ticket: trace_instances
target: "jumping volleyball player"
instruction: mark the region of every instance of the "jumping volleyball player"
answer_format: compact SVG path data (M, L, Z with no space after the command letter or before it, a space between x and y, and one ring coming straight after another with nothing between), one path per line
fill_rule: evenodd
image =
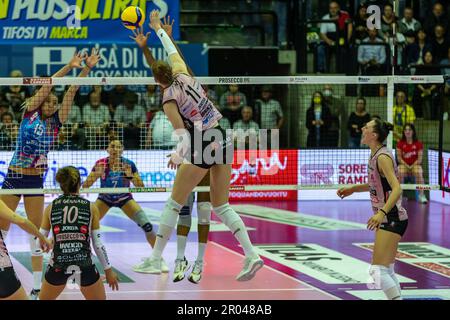
M20 126L16 150L10 163L7 175L3 184L2 189L20 189L43 188L43 174L47 169L47 155L58 135L59 129L68 117L78 86L71 86L65 94L61 107L58 109L58 99L51 91L53 86L45 85L40 88L35 95L24 103L25 112ZM78 77L85 77L100 59L97 50L93 49L89 57L85 54L76 53L69 63L52 76L55 77L62 77L69 73L73 68L83 68ZM30 235L30 244L33 275L34 282L30 297L34 299L38 298L42 278L43 256L35 237ZM36 226L40 226L44 207L44 196L40 194L24 195L24 206L28 217ZM10 209L15 211L21 198L20 194L13 195L2 195L1 198ZM3 221L0 225L0 229L4 231L9 230L9 222ZM84 59L86 67L80 66Z
M122 156L123 154L123 144L118 140L112 140L109 144L107 150L109 157L98 160L95 164L91 172L83 184L83 188L90 188L100 177L101 181L101 188L111 188L130 187L130 183L137 187L145 187L134 162ZM103 218L111 207L116 207L120 209L145 232L146 238L149 244L153 247L156 239L156 235L153 229L153 226L144 211L134 199L131 193L123 194L100 194L95 202L100 214L100 220ZM169 272L168 267L162 261L162 268L163 272ZM132 269L137 272L140 272L140 264Z
M84 297L88 300L102 300L106 299L105 289L102 280L96 267L93 263L91 255L91 239L97 256L105 271L106 281L113 290L118 290L118 279L110 264L106 250L101 240L100 225L100 216L97 207L79 195L81 181L78 169L71 166L60 168L56 175L56 180L60 185L63 195L54 200L45 210L41 230L42 234L47 237L51 230L54 241L53 250L39 297L40 300L55 300L65 288L68 280L74 280L75 284L79 286Z
M6 232L0 229L0 300L27 300L28 297L17 276L12 265L4 239L4 233ZM29 220L18 215L7 207L4 202L0 200L0 222L4 224L5 220L8 224L12 223L16 224L24 230L39 239L41 246L47 253L51 246L51 242L46 239L39 231L37 227Z
M231 165L233 153L232 146L232 141L220 127L218 123L222 116L209 99L197 80L188 75L187 67L170 38L161 26L158 10L154 10L151 14L150 26L156 33L168 54L171 65L163 61L156 61L151 66L155 80L163 90L163 107L166 114L175 130L175 134L182 140L177 147L177 151L171 155L168 166L176 169L186 156L190 159L190 163L186 160L178 169L171 196L165 205L161 218L156 243L146 272L157 274L161 273L161 255L177 222L180 211L194 187L202 180L209 168L211 176L211 201L214 207L214 211L227 227L231 230L242 246L246 257L243 269L237 277L238 281L250 280L263 265L263 261L255 251L243 222L239 215L229 205L228 200L231 172ZM195 137L202 139L204 134L211 134L216 138L213 142L209 141L194 141ZM208 159L207 152L215 159ZM191 150L186 154L186 147Z
M383 291L389 300L401 300L401 287L393 269L399 241L407 229L408 221L407 211L401 206L401 198L402 190L398 178L398 171L396 163L391 151L383 143L394 126L378 119L373 119L362 128L362 143L370 147L371 155L369 162L369 183L339 189L337 193L342 199L356 192L370 192L372 206L374 214L368 221L368 229L376 231L372 262L369 272L374 281Z
M210 197L208 192L197 192L197 199L198 233L198 255L188 278L192 283L197 283L201 280L204 262L204 258L210 225L211 209ZM191 193L185 206L180 210L177 228L177 257L175 263L175 267L173 275L173 281L176 282L183 280L185 276L185 272L189 269L189 263L185 256L185 251L187 242L187 238L192 224L192 212L195 195ZM143 51L148 64L151 66L156 61L153 56L147 45L148 37L150 33L144 35L142 27L136 31L133 31L134 36L131 37ZM182 59L185 59L178 47L172 38L172 28L174 20L170 21L170 17L164 19L161 26L172 40ZM198 185L200 186L209 186L209 171ZM138 266L134 271L144 272L148 266L148 261L144 261L142 265ZM187 65L187 69L190 76L194 76L192 71Z

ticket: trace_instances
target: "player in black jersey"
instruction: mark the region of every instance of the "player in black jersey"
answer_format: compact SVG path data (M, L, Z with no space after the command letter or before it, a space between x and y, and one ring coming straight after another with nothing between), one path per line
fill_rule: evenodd
M7 231L0 230L0 300L26 300L29 298L16 275L5 244L4 239L6 236ZM48 252L51 246L51 242L45 238L31 221L18 215L10 209L7 206L1 199L0 201L0 221L17 224L21 228L35 237L39 238L43 251Z
M105 247L101 241L99 218L99 212L95 205L83 198L79 194L81 183L79 171L75 167L69 166L58 170L56 179L64 193L45 209L41 231L46 237L52 231L54 242L53 252L48 266L39 296L40 300L47 300L56 299L65 288L66 284L79 286L84 297L89 300L102 300L106 298L105 289L97 269L92 261L90 244L92 239L94 250L105 271L106 279L112 290L118 290L118 279L110 264Z

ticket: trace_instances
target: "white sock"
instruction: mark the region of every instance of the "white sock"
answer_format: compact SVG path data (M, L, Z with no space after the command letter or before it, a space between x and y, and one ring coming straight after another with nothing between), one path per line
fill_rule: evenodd
M33 289L38 290L40 290L41 286L42 278L42 271L34 271L33 274Z
M181 259L180 260L184 259L186 246L187 242L187 236L177 235L177 259Z
M253 257L257 256L256 251L255 253L254 248L249 238L248 233L244 224L242 220L241 219L239 220L234 222L230 228L234 235L241 245L244 251L245 256L248 257Z
M177 223L178 219L178 215L182 207L183 206L175 202L171 197L167 201L162 213L159 227L154 248L153 247L152 257L156 259L161 259L163 251L167 243L170 238L171 234Z
M199 261L204 261L204 257L207 243L206 245L206 243L199 242L198 245L198 255L196 260Z

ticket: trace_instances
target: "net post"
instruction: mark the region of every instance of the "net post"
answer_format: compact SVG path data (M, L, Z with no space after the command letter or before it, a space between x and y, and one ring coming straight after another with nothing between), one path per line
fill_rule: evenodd
M387 118L388 122L393 123L393 116L394 96L394 76L387 76ZM387 141L387 147L392 150L393 144L393 132L391 131L388 136Z
M444 125L443 120L443 106L445 91L445 86L446 82L450 79L450 75L444 75L443 78L443 85L441 89L441 100L439 104L438 105L439 125L439 129L438 156L438 181L441 190L444 190L443 167L444 163L443 162L443 137Z

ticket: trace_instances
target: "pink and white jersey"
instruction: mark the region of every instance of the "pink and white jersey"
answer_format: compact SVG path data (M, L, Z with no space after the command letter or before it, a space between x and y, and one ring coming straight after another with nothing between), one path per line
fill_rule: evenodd
M196 79L186 74L176 74L173 84L164 90L162 103L164 104L172 100L176 101L180 115L182 116L186 129L191 129L195 126L196 129L203 131L215 127L218 122L222 117L221 113L216 108L212 102L208 99L207 94Z
M389 149L385 146L383 146L373 155L369 161L369 188L373 211L376 213L379 209L383 207L387 201L392 190L386 178L381 175L378 168L378 164L377 160L380 155L385 155L389 157L392 161L394 166L395 173L398 179L398 172L397 165L393 156ZM393 215L391 214L397 215L400 221L407 220L408 218L406 210L401 206L402 198L400 197L395 206L391 210L388 214ZM385 217L383 222L386 223L387 222L387 218Z
M12 267L12 263L5 243L3 237L1 230L0 231L0 269L5 268Z

